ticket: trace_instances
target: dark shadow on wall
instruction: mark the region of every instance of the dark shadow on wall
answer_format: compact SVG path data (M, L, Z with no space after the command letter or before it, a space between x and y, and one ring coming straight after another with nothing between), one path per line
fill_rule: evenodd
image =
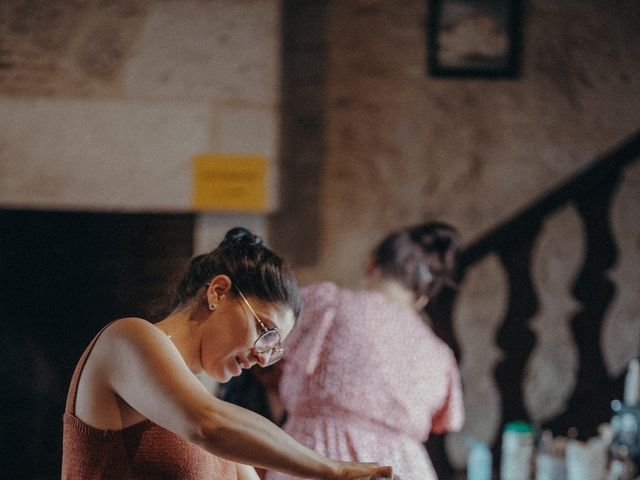
M105 323L122 316L141 316L152 319L161 316L169 306L167 294L191 257L193 241L193 219L192 215L110 214L0 210L0 305L2 334L0 338L0 473L1 478L24 479L59 479L62 441L62 417L68 384L78 358L89 341Z
M319 254L321 217L319 201L326 140L325 133L328 1L299 1L285 0L282 5L282 65L281 102L281 144L279 168L280 172L280 208L269 220L269 238L274 249L283 254L295 266L315 265Z

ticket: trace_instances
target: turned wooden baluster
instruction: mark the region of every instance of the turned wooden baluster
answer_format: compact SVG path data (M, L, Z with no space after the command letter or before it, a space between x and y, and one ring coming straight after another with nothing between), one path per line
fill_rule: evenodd
M579 365L575 389L567 404L567 410L544 426L559 434L565 434L570 427L576 427L579 437L586 439L597 434L597 425L610 420L611 414L609 407L611 400L617 396L621 388L620 379L611 379L606 370L600 346L601 330L607 308L611 302L616 288L607 277L607 272L615 263L617 251L610 225L610 204L622 171L617 170L600 179L596 179L573 200L585 226L587 248L583 265L577 277L572 290L574 296L583 307L573 316L571 327L579 357Z

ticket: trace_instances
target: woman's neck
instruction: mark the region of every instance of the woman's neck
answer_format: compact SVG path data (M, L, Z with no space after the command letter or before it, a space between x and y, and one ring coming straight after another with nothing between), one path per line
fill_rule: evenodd
M366 290L380 292L389 301L402 306L416 310L416 301L414 293L395 280L381 278L378 274L367 278L366 284L365 286Z
M155 325L169 337L179 351L185 362L189 368L193 373L199 373L202 369L200 362L200 344L197 329L198 322L192 318L192 313L189 307L177 309Z

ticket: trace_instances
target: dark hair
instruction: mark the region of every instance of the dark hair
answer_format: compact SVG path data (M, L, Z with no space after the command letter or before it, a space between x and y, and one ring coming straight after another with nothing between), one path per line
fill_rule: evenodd
M384 276L392 278L398 281L413 292L417 299L424 294L433 299L445 285L452 286L456 285L454 279L460 240L459 235L455 228L444 223L436 222L432 222L421 225L407 227L388 235L375 249L373 253L373 259L377 267Z
M234 285L246 295L254 296L264 301L287 304L292 308L296 321L300 313L302 305L301 297L295 277L288 264L280 257L266 247L262 238L241 227L235 227L228 231L219 246L210 252L193 258L187 271L177 288L176 305L183 304L195 296L200 289L214 276L222 274L229 276Z

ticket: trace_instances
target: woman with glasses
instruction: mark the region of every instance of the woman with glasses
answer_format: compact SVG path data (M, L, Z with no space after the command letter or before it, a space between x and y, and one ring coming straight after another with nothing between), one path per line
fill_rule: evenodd
M213 397L195 376L202 371L220 382L225 382L256 364L267 366L279 361L285 353L282 343L293 328L301 309L301 302L294 276L285 262L266 247L260 238L241 228L229 230L219 246L210 253L195 257L178 288L175 309L156 325L139 318L126 318L110 323L94 338L81 357L71 382L64 417L62 479L146 479L153 478L226 480L230 479L253 480L258 478L251 465L284 472L304 478L333 479L352 479L391 475L391 468L371 463L342 462L331 460L302 445L263 417Z
M282 367L280 395L287 413L284 429L299 441L325 455L347 461L375 460L394 465L394 471L405 480L436 480L436 475L423 444L431 432L442 433L461 429L464 417L461 388L456 360L451 350L432 332L421 313L429 300L437 296L444 285L452 284L459 239L456 230L442 222L404 228L389 235L373 250L366 268L364 289L355 291L339 288L333 283L320 283L303 288L304 307L298 326L286 341L287 355ZM289 475L269 472L266 480L286 480Z

